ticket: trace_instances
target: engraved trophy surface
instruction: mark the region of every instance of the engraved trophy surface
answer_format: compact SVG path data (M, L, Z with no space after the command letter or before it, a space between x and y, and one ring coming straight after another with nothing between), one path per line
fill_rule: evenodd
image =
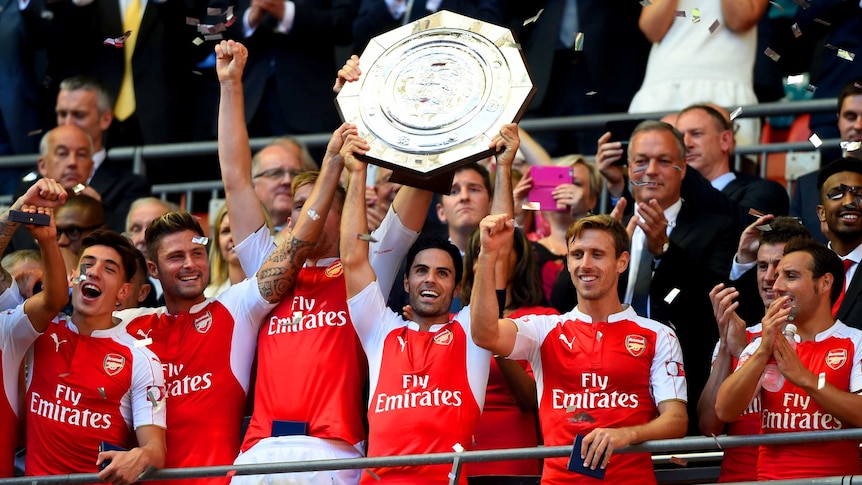
M448 193L455 168L494 154L488 145L501 126L520 119L535 91L521 49L508 29L447 11L441 11L371 39L359 60L363 73L358 81L346 84L337 97L336 103L343 120L357 125L359 132L371 146L363 160L394 170L391 181Z

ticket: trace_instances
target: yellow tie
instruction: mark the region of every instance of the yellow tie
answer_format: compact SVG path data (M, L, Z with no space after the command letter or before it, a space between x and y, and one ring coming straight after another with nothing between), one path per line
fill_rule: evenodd
M119 121L123 121L130 117L136 110L136 104L134 90L132 66L132 57L134 50L138 33L142 18L141 0L131 0L128 5L123 24L124 32L131 32L130 36L124 41L124 74L119 94L117 98L115 109L115 116Z

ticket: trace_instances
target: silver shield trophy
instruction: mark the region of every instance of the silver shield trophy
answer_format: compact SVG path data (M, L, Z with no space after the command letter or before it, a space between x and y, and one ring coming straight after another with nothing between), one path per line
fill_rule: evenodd
M363 74L357 82L347 83L335 100L343 120L357 125L360 134L372 146L363 160L393 170L391 181L445 193L449 192L455 168L494 154L488 146L503 124L520 120L535 92L521 49L508 29L447 11L441 11L373 38L361 55L360 64Z

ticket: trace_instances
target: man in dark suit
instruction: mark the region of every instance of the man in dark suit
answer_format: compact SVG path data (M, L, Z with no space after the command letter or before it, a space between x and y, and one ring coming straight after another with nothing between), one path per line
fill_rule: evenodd
M128 168L119 167L107 159L107 153L104 143L105 134L112 124L113 118L110 95L105 85L96 79L88 76L77 76L61 81L56 107L57 122L59 126L73 124L81 128L89 134L93 141L93 173L82 183L87 186L82 193L101 201L105 209L105 222L111 230L122 232L125 228L126 216L133 201L139 198L148 196L151 191L150 183L144 178L131 172Z
M636 1L620 0L546 0L516 3L524 10L522 20L535 15L541 7L545 9L536 21L522 28L519 36L537 92L531 103L527 117L570 116L614 112L626 112L633 96L641 86L651 45L638 28L638 20L642 7ZM572 131L533 133L534 137L554 156L576 153L593 153L600 131L579 129ZM573 45L576 33L582 33L582 45Z
M730 171L730 159L735 146L733 130L729 117L711 105L701 104L687 107L680 112L674 126L683 134L686 148L686 162L689 167L696 169L711 186L726 197L721 197L704 187L703 183L696 178L686 177L687 181L683 183L682 196L698 209L722 213L735 219L740 230L748 226L754 219L749 213L751 209L774 215L786 215L789 207L788 195L780 184L751 175Z
M105 211L105 222L110 229L119 232L125 231L126 216L133 200L150 195L150 183L143 177L133 174L129 169L113 165L107 158L107 154L104 144L104 135L112 123L111 99L106 87L96 79L85 76L76 76L62 81L56 104L57 122L59 126L75 125L85 132L92 141L92 150L91 159L86 168L82 168L82 178L68 184L67 190L72 190L77 183L87 186L81 193L89 196L101 202ZM13 249L23 249L31 247L32 239L26 231L17 231L13 239ZM19 183L16 194L23 194L33 182L28 176ZM46 164L46 170L39 169L39 175L44 176L50 166Z
M853 142L862 142L862 78L857 78L844 85L838 95L837 127L842 141L850 143L842 152L842 156L862 159L862 147L854 149ZM817 184L817 171L804 175L797 179L793 197L790 208L790 214L800 218L815 238L825 243L827 239L821 230L822 226L816 209L820 203L820 196Z
M505 22L503 11L503 0L412 0L362 0L356 18L353 23L354 45L354 51L361 53L373 37L441 10L446 10L502 26Z
M631 141L629 155L629 176L632 183L635 209L626 226L632 236L632 257L622 300L632 305L638 313L671 326L675 329L683 351L689 390L689 430L697 434L696 403L708 377L712 347L718 336L708 292L716 283L726 280L738 235L733 221L726 217L695 210L681 199L682 180L686 173L685 148L681 134L671 126L663 122L645 121L636 128ZM621 217L623 207L618 207L613 215Z
M844 261L845 275L845 292L833 309L833 317L854 328L862 328L862 272L858 271L862 256L862 160L854 158L842 158L834 161L819 171L817 179L817 185L821 195L821 203L817 207L819 220L827 226L828 246Z
M239 5L240 20L235 25L242 28L249 54L243 80L245 101L246 119L251 137L327 132L338 126L339 121L331 88L332 75L341 65L335 61L335 46L349 44L352 36L352 22L357 10L358 0L240 0Z

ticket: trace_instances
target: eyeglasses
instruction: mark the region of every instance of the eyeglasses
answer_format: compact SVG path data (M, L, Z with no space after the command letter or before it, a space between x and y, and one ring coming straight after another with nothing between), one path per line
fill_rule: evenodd
M266 178L272 180L279 180L283 179L286 174L289 174L292 179L297 176L302 172L301 170L278 168L273 168L253 175L253 179Z
M87 227L80 227L75 225L64 227L56 227L58 241L64 233L70 241L76 241L80 239L85 233L88 233L102 227L101 223L100 225L91 226Z
M859 202L859 199L862 198L862 193L859 192L862 191L862 187L850 186L844 184L840 184L839 186L834 188L830 190L826 193L826 197L830 200L840 200L845 197L848 193L853 195L855 199Z

